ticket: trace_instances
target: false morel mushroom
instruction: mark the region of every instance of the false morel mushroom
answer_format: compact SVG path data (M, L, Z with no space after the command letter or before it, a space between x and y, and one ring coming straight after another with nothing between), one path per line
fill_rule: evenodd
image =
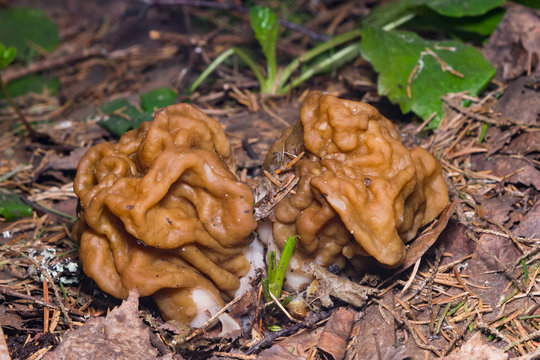
M288 236L299 235L296 248L290 263L291 272L287 276L286 285L293 290L309 282L308 265L313 262L323 266L337 265L340 269L350 262L356 269L363 269L372 259L387 268L396 267L403 263L406 253L406 243L414 238L419 228L430 222L441 213L448 203L448 194L440 163L427 151L419 146L409 151L400 141L395 127L373 107L368 104L340 99L314 90L305 99L300 111L300 120L285 132L272 147L262 167L270 173L276 173L290 154L297 155L304 151L304 156L294 163L294 176L299 179L292 192L277 204L266 220L259 227L259 237L272 249L281 250Z
M80 161L73 187L80 200L80 221L77 227L80 235L80 257L85 273L96 282L101 289L117 298L126 299L130 289L137 289L141 296L152 296L165 319L174 319L193 327L199 327L229 299L244 288L254 274L255 264L262 266L262 248L252 241L251 233L257 227L253 215L253 195L250 187L236 180L233 151L219 123L188 104L178 104L159 110L153 121L143 123L140 128L123 134L117 144L103 143L92 147Z

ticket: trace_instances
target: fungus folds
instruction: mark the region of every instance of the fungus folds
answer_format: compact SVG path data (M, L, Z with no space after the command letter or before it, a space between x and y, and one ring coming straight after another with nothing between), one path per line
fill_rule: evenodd
M229 299L243 290L254 276L256 268L263 267L263 247L250 236L257 225L253 213L254 196L249 186L236 180L233 151L219 123L188 104L178 104L159 110L153 121L123 135L117 144L103 143L92 147L80 161L73 187L80 200L80 219L77 230L80 241L80 257L85 272L106 292L118 298L126 299L130 290L137 289L141 296L152 295L165 319L174 319L193 327L199 327ZM433 220L448 204L448 194L439 162L420 146L409 151L400 141L392 123L371 106L312 91L307 97L300 110L300 120L275 142L262 167L271 172L283 167L291 154L306 154L280 176L297 179L298 183L259 224L259 236L270 250L281 251L288 236L299 235L285 285L294 290L310 281L309 264L313 262L323 266L336 265L343 269L348 262L360 270L373 260L387 267L398 267L405 259L407 242L413 239L419 228Z
M92 147L80 161L73 187L80 200L80 257L85 273L95 281L102 290L118 298L126 299L130 289L137 289L141 296L152 295L164 317L197 327L222 307L225 298L230 298L243 289L241 282L247 283L255 270L250 261L256 261L262 266L262 249L252 242L251 234L256 225L253 215L253 195L250 187L236 180L233 151L219 123L188 104L178 104L159 110L153 121L143 123L139 129L128 132L122 136L117 144L103 143Z
M262 240L271 248L282 249L287 237L296 234L300 236L290 264L292 273L288 274L287 285L295 289L309 281L308 264L314 262L324 266L336 265L342 269L348 261L359 270L373 259L386 267L397 267L404 261L406 253L406 242L412 240L420 227L428 223L441 213L448 203L448 193L440 164L429 152L419 146L409 151L400 141L395 127L373 107L368 104L340 99L314 90L307 97L300 110L300 120L295 126L288 129L272 147L263 165L270 173L282 165L285 154L298 154L305 150L305 155L294 164L294 175L300 179L293 192L280 202L269 217L271 221L261 224L259 231Z

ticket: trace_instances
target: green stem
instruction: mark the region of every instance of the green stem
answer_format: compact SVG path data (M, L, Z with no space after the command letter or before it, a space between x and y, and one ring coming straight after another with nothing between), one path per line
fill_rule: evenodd
M36 202L36 204L37 204L46 210L52 213L65 218L71 221L71 222L75 222L78 220L77 217L74 217L70 215L43 204L44 203L39 202Z
M266 81L263 76L258 66L245 52L238 48L230 48L219 55L199 76L193 83L188 90L190 94L194 92L201 83L222 63L229 57L234 54L235 54L245 61L246 63L254 73L262 89L265 85Z
M394 21L383 26L382 29L385 31L390 31L396 28L410 20L415 17L415 13L409 13Z
M275 286L275 290L274 294L278 299L281 295L281 292L283 283L286 273L287 268L293 252L294 250L297 235L295 236L289 236L286 241L284 248L281 255L275 276L274 282Z
M321 44L306 52L302 55L297 58L288 65L280 74L277 89L283 89L285 85L288 81L293 72L302 64L314 58L320 54L334 47L342 44L358 37L360 37L361 33L361 29L355 29L340 35L328 41Z
M18 106L14 101L9 92L6 84L3 80L1 74L0 75L0 86L4 95L6 99L10 105L14 110L26 128L33 142L37 140L37 135L25 117L20 110Z
M274 90L276 75L277 77L277 62L275 52L275 47L273 53L268 59L267 57L267 79L265 83L265 85L262 89L262 92L267 94L271 94L275 93L275 88Z
M287 93L290 89L297 86L325 68L345 59L356 56L359 52L360 46L360 42L355 43L350 45L333 54L326 59L312 66L305 71L301 73L299 77L294 79L291 83L284 87L278 89L278 94L283 94Z

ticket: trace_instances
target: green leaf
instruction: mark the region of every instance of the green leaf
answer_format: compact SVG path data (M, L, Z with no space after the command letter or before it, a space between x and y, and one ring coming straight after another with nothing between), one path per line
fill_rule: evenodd
M18 195L4 190L0 191L0 214L8 221L13 221L23 217L27 217L32 215L32 207L28 205L21 200Z
M15 48L13 47L12 46L6 49L4 45L0 42L0 70L7 68L8 65L12 62L15 57L17 52Z
M52 95L56 94L60 87L60 83L59 79L47 77L35 74L33 74L12 81L7 85L7 89L9 93L12 97L16 97L30 93L42 94L45 89ZM4 98L4 96L0 91L0 98Z
M169 88L163 87L141 94L140 99L140 105L143 111L148 112L153 112L156 108L160 108L168 106L176 103L177 98L178 94L175 90Z
M0 10L0 42L7 46L14 46L17 50L16 58L29 62L37 53L36 48L40 48L49 52L55 49L60 42L57 25L43 12L37 9L23 8L9 8Z
M268 254L268 261L267 265L268 269L267 273L267 277L262 279L263 293L266 301L272 301L271 293L277 298L279 299L281 295L283 282L285 277L287 268L295 246L296 239L298 235L290 236L287 239L278 264L276 268L276 255L275 251L270 251Z
M540 1L536 0L513 0L513 2L519 3L525 6L537 9L540 9Z
M146 113L139 113L138 115L131 117L127 119L121 116L114 115L110 115L106 120L102 120L98 122L98 124L113 134L117 136L121 136L126 132L138 128L144 121L151 121L153 117L152 114Z
M471 17L483 15L503 4L506 0L398 0L377 7L364 19L364 23L376 27L387 27L394 28L418 15L422 16L426 9L429 8L443 16L456 18L457 17ZM444 23L451 20L445 19ZM471 20L465 20L466 23Z
M269 83L272 83L277 73L276 47L279 31L279 24L276 16L269 7L255 6L250 9L249 15L251 26L266 58Z
M276 287L274 294L278 299L281 295L281 292L283 283L286 273L287 268L293 252L294 250L297 235L295 236L289 236L286 241L284 248L282 252L276 272L276 275L274 280ZM270 285L270 290L272 290L272 282Z
M113 100L102 105L100 109L102 113L106 114L110 114L123 108L124 108L129 111L133 111L138 112L130 103L127 98L118 98L114 100Z
M267 278L270 283L272 283L275 281L276 271L276 255L275 251L270 251L268 255L268 266L267 264L268 269L267 274Z
M412 111L424 119L428 119L432 114L437 113L430 124L430 128L437 126L443 113L441 96L450 93L469 91L471 95L475 95L484 88L495 74L495 70L491 64L485 60L479 51L458 41L443 41L437 42L425 40L413 33L407 32L386 32L380 29L365 25L362 34L361 52L379 74L378 87L379 93L387 96L393 102L399 104L403 113ZM447 64L446 70L452 70L462 75L463 78L441 69L441 64L435 57ZM408 89L409 77L410 81L410 99L408 95ZM435 56L428 54L429 49Z
M107 119L99 121L98 124L117 136L120 136L126 132L137 128L145 121L150 121L154 118L152 113L144 112L142 113L129 103L127 99L123 98L119 98L105 104L101 107L101 111L105 114L110 116Z
M503 4L506 0L427 0L425 4L442 15L453 17L474 16L481 15Z
M428 0L397 0L385 4L381 6L378 6L369 13L364 19L364 24L365 24L377 27L383 27L405 17L410 19L410 17L415 15L417 8L425 3Z
M483 36L488 36L494 31L505 14L505 10L501 8L497 8L479 16L470 16L458 18L443 16L434 11L429 9L419 12L417 17L405 24L408 29L428 31L444 32L462 37L467 35L461 33L474 33Z

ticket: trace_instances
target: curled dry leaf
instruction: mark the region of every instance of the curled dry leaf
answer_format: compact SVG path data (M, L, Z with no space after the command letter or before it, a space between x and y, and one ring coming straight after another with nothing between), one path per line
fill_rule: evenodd
M431 223L411 244L408 248L406 258L403 264L396 270L396 274L403 272L411 266L416 263L436 241L443 230L445 229L448 222L457 205L458 201L454 201L450 204L449 204L441 214L438 219Z
M314 298L320 298L321 302L324 307L329 307L333 304L329 297L331 295L347 303L359 307L363 307L369 296L377 293L377 289L360 285L352 281L333 274L321 266L313 263L310 266L310 270L319 283Z
M320 338L317 346L319 350L321 350L331 355L334 360L339 360L343 359L347 347L347 343L352 329L355 313L354 311L342 307L334 311L325 326Z

